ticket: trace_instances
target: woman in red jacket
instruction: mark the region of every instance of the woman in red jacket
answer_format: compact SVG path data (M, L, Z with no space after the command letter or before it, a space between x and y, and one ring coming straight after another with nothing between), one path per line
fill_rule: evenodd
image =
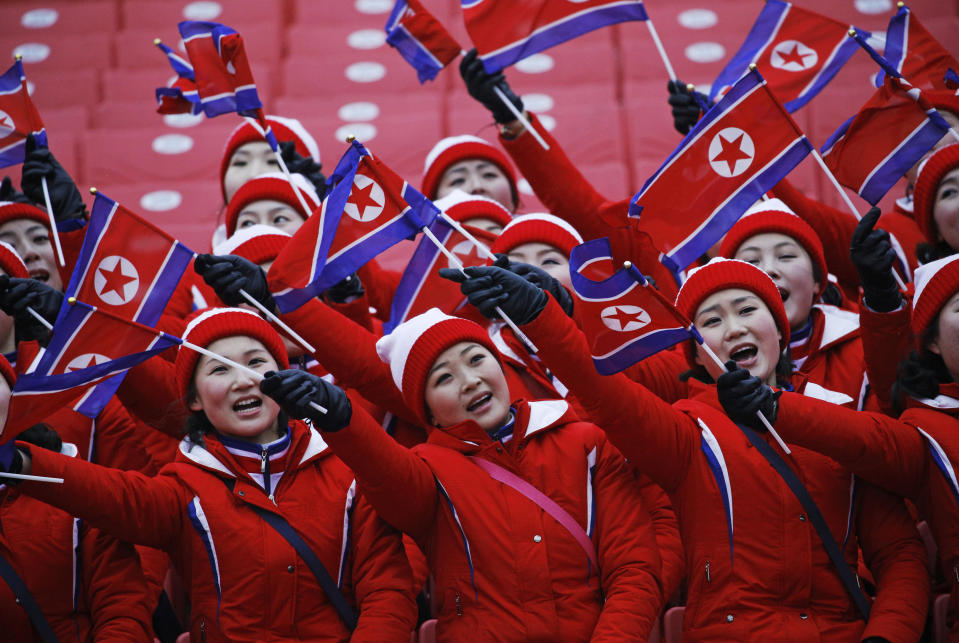
M501 364L485 330L476 324L433 309L402 324L376 344L408 406L431 431L427 442L408 451L389 438L362 410L352 407L340 389L302 371L283 372L265 379L261 387L294 415L310 417L341 458L353 466L361 490L385 520L411 535L426 555L433 578L433 598L438 640L559 641L607 641L646 640L664 602L658 578L660 563L649 519L628 464L594 424L578 420L563 400L512 401ZM327 414L316 413L307 405L312 400L328 408Z
M704 381L690 380L690 397L671 406L623 375L601 376L594 369L584 335L549 296L511 273L495 267L468 268L471 279L463 285L475 306L499 305L518 322L540 349L539 356L570 388L609 437L638 469L662 486L671 497L679 522L686 558L688 596L684 624L684 641L818 640L842 642L877 637L890 641L915 641L923 627L929 590L923 549L913 523L900 499L869 485L854 482L849 471L824 455L795 446L785 459L807 487L839 544L846 565L855 570L858 546L877 581L877 594L868 623L858 611L798 499L737 425L724 414L705 366L712 362L692 339L686 348L690 365ZM789 367L780 358L789 337L789 325L778 289L764 272L742 261L717 259L690 274L677 299L677 308L697 325L707 345L724 361L731 360L766 384L790 386ZM776 444L768 434L760 434L766 444Z
M198 314L187 328L185 339L220 354L245 368L182 348L177 355L175 379L180 396L192 412L176 459L153 478L104 468L17 443L24 470L65 478L65 484L23 483L19 489L79 517L124 540L164 549L188 587L191 604L191 636L194 641L253 641L274 638L317 641L408 641L415 619L410 574L398 533L391 532L356 494L352 472L331 454L320 435L302 422L288 422L275 403L260 392L254 374L289 366L279 335L258 315L239 309L211 309ZM353 634L319 581L288 540L265 521L267 515L278 516L288 522L321 562L347 607L359 615Z

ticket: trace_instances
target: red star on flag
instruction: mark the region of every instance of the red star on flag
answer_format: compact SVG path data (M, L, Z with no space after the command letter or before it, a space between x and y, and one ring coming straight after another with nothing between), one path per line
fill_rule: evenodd
M795 63L804 68L805 67L804 60L805 57L812 55L811 53L804 53L806 54L799 53L799 44L794 44L791 52L784 52L778 49L776 52L779 56L781 60L781 64L785 65L789 63Z
M365 213L367 208L371 207L376 208L380 208L383 204L373 199L371 195L372 191L375 186L375 182L370 182L365 188L359 188L354 185L348 202L354 205L357 210L357 215L360 220L365 220Z
M0 128L15 130L15 124L12 120L8 115L4 113L0 113Z
M128 276L122 273L122 264L119 260L111 271L101 268L98 273L105 279L104 287L99 294L102 297L110 292L116 292L121 299L126 299L123 290L127 284L136 280L136 276Z
M605 315L603 316L607 319L615 319L619 325L620 329L625 329L628 323L634 322L641 324L645 322L642 318L643 310L635 313L628 313L619 307L615 307L615 314Z
M723 150L716 155L709 161L714 162L727 162L730 174L734 174L736 164L739 160L750 159L750 155L742 151L741 144L744 134L740 133L741 134L732 140L727 140L720 133L719 140Z

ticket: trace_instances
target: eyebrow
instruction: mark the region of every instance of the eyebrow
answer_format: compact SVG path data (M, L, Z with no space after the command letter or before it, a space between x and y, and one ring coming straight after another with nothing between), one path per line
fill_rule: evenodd
M427 377L431 376L435 371L443 367L448 365L448 361L444 361L437 364L432 367L427 373ZM478 348L479 344L471 343L460 351L459 355L462 356L470 350L474 348Z
M735 298L733 301L733 305L737 305L747 300L756 298L756 295L750 294ZM715 311L721 307L721 304L717 303L699 312L696 317L698 317L709 312Z
M226 366L227 364L216 358L211 357L207 355L203 355L201 358L201 365L204 366L212 362L218 362ZM266 353L265 349L259 348L252 348L242 353L241 358L246 358L255 353L261 352ZM233 361L240 361L238 360L233 360L226 356L222 356Z
M783 246L787 246L800 247L800 245L794 240L790 238L789 240L780 242L774 245L774 249L777 249ZM744 246L739 249L739 252L748 251L761 251L761 249L756 246Z

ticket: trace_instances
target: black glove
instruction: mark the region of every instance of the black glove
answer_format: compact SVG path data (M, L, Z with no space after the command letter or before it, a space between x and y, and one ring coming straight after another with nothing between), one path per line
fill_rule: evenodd
M893 265L897 257L890 241L889 233L882 229L874 229L880 215L880 208L873 207L862 218L856 227L851 240L850 258L857 270L863 289L865 302L869 308L878 312L890 312L900 307L902 300L899 288L892 273Z
M62 439L54 429L45 423L40 423L33 426L19 434L16 439L22 441L30 443L38 447L43 448L58 453L62 451Z
M342 389L304 370L289 369L276 372L267 372L260 384L261 391L272 398L293 418L310 420L314 427L326 432L335 432L347 426L352 419L352 408L348 397ZM311 402L325 408L327 412L323 413L311 406Z
M37 313L51 324L55 321L63 301L63 293L42 282L34 279L12 278L6 275L0 275L0 309L15 320L15 335L18 341L26 341L37 340L44 344L49 339L50 331L34 317L30 310Z
M32 134L26 138L26 155L22 168L21 189L35 204L45 204L41 179L46 178L52 208L57 221L86 216L86 209L80 193L71 177L55 158L49 148L37 147Z
M485 69L482 62L478 57L477 50L473 47L463 58L460 64L460 73L466 85L469 94L488 109L497 123L504 124L517 120L515 116L508 108L494 91L496 86L516 108L518 112L522 113L524 109L523 102L512 90L507 82L503 73L489 74Z
M267 283L266 275L260 267L246 259L235 255L221 255L199 254L194 261L194 269L216 293L223 302L230 306L237 306L243 303L250 303L239 292L243 290L269 310L275 310L275 303Z
M20 203L34 204L25 194L16 190L9 176L5 176L0 184L0 201Z
M521 276L498 266L477 266L465 268L466 276L457 269L444 268L439 271L441 277L460 283L462 292L475 307L487 318L494 319L499 316L495 309L498 305L515 324L522 325L531 321L541 312L548 302L547 294L543 290Z
M862 640L861 643L891 643L888 639L878 636L872 636Z
M727 415L736 423L745 425L762 432L766 430L756 414L759 410L772 425L776 421L778 409L778 401L781 391L774 393L770 387L762 383L757 377L750 375L748 370L737 367L735 362L731 360L725 364L727 371L720 375L717 381L717 391L719 399Z
M542 269L528 264L510 262L506 268L510 271L525 278L529 282L550 294L554 297L568 316L572 318L574 301L572 296L569 292L558 280Z
M342 304L347 303L365 295L365 290L357 274L353 273L329 288L324 293L324 297L334 303Z
M279 144L282 157L288 168L290 173L300 174L307 178L314 187L321 200L324 197L326 189L326 178L321 171L322 166L309 156L303 157L296 151L294 141L284 141Z
M669 93L668 101L670 105L674 123L674 128L681 134L686 135L698 121L702 112L701 104L708 104L708 97L698 92L690 92L684 82L670 80L667 86ZM698 102L696 95L700 98Z

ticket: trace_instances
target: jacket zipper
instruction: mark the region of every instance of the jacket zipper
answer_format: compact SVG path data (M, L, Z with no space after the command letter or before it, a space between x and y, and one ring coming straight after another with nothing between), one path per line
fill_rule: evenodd
M705 574L706 580L707 582L711 582L711 577L710 568L711 564L709 560L708 559L705 563Z
M462 600L460 595L457 591L455 594L455 601L456 613L457 617L463 616L463 609Z
M269 471L269 462L267 449L263 448L261 451L261 474L263 475L264 485L269 498L274 505L276 504L274 497L273 491L271 487Z
M206 632L205 619L201 619L200 628L201 639L201 643L205 643L206 639Z
M959 564L958 564L953 567L954 574L957 584L959 584Z

